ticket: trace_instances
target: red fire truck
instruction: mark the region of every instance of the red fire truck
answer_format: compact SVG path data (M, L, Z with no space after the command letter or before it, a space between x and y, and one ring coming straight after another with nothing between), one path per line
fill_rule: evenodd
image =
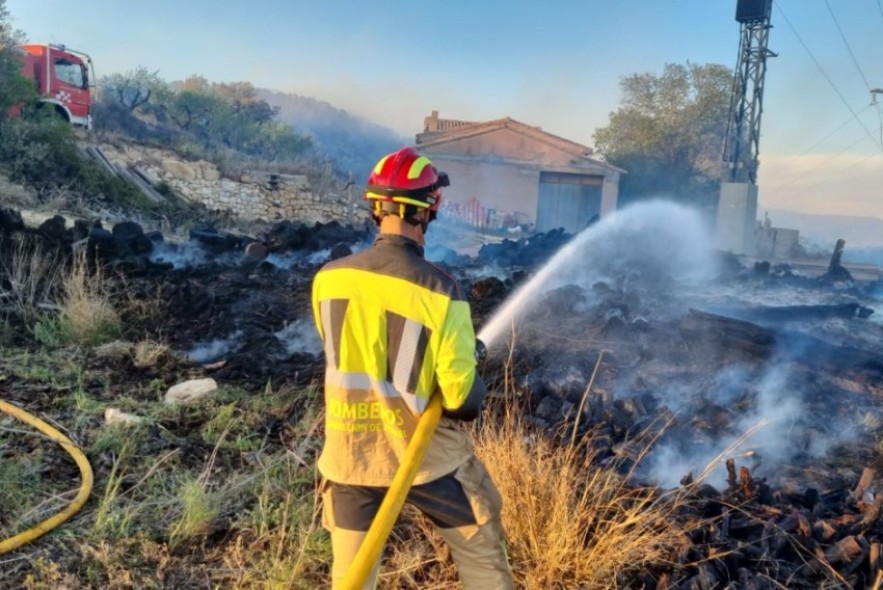
M36 83L38 99L41 103L52 106L56 113L75 125L92 128L92 95L95 77L91 58L87 54L69 49L62 45L46 44L26 44L17 47L22 60L22 74Z

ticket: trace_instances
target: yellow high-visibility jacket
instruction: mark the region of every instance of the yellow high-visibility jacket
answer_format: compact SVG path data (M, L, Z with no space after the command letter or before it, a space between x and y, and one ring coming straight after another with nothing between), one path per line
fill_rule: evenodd
M431 394L439 389L445 412L414 483L426 483L455 471L473 452L472 442L453 417L474 418L487 390L476 370L474 332L470 310L455 280L423 258L423 249L415 242L400 235L380 234L369 249L324 265L313 281L312 302L315 320L324 344L326 363L325 388L325 442L318 464L321 475L334 482L353 485L388 486Z

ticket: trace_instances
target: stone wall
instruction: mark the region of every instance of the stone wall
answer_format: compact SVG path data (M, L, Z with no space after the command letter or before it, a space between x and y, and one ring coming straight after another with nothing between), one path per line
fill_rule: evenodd
M164 182L183 197L204 204L213 210L228 211L244 219L260 219L270 221L281 219L299 220L310 223L336 220L346 223L358 223L367 218L367 212L355 187L349 184L348 190L339 192L320 192L312 188L307 175L288 175L254 171L242 175L237 179L224 178L216 166L208 161L186 161L173 153L151 147L131 145L122 146L100 145L100 149L116 165L137 169L155 185Z

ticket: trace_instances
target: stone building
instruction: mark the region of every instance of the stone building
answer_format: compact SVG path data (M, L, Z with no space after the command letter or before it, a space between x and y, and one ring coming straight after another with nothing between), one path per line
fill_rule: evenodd
M424 120L424 131L416 135L416 148L431 159L436 166L450 175L452 185L446 189L442 215L479 227L546 231L560 227L575 234L590 222L616 210L620 175L625 172L593 156L593 149L509 118L480 122L440 119L436 110Z

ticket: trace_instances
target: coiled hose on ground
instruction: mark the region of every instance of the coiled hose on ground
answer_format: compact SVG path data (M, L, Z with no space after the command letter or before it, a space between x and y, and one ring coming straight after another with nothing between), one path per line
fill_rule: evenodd
M7 553L17 548L36 539L62 524L78 512L87 501L93 486L93 472L90 464L81 450L77 447L65 436L55 428L14 405L0 400L0 410L35 428L60 445L75 461L81 472L81 483L78 493L67 507L53 516L26 530L12 537L0 542L0 555Z

